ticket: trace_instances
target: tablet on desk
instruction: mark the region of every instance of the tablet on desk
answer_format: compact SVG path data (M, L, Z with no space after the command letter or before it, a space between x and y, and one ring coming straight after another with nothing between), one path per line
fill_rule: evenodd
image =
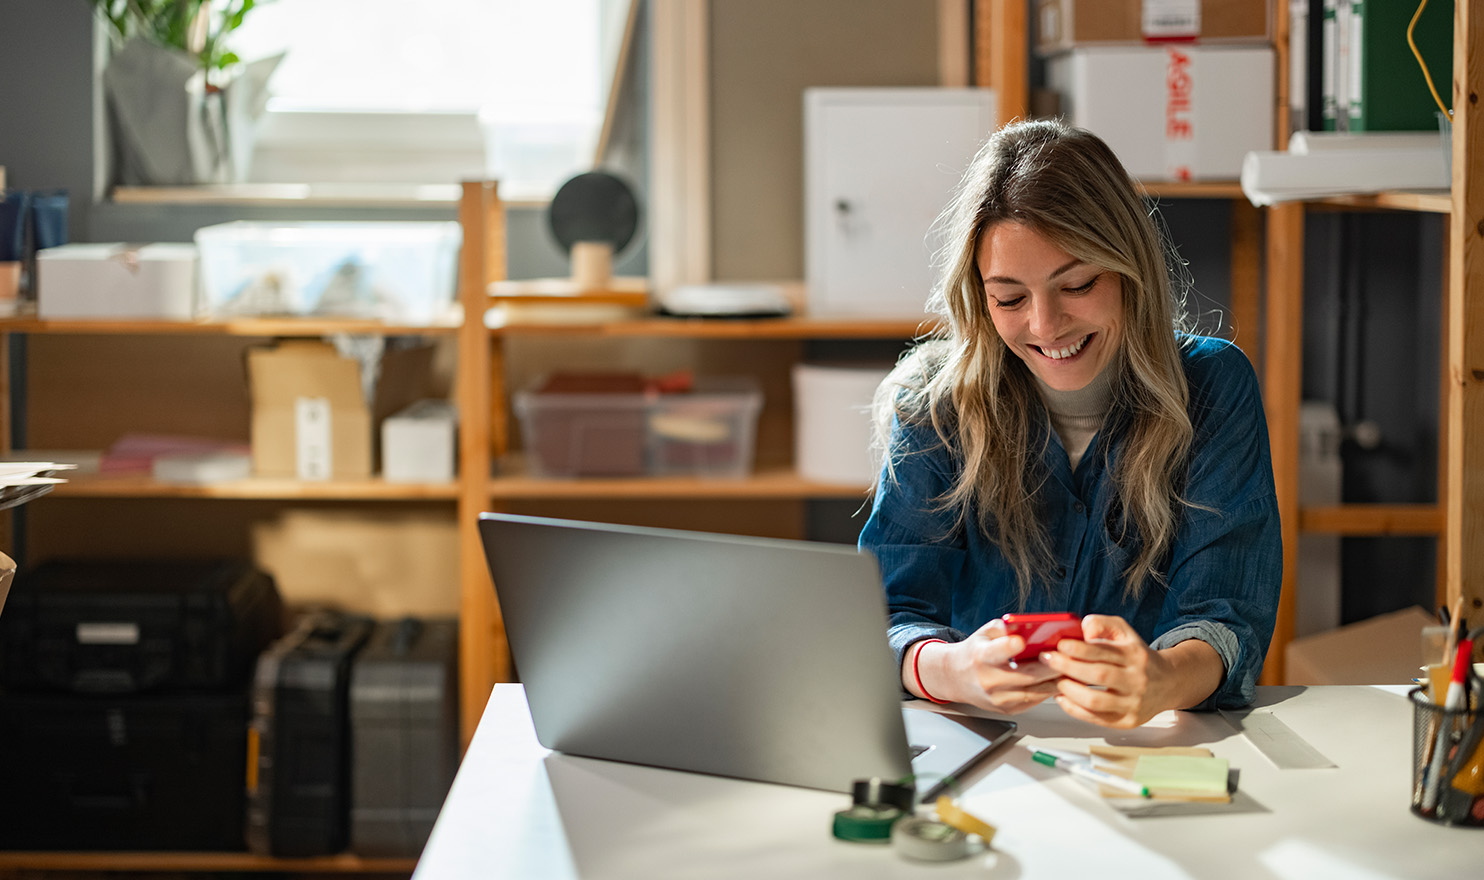
M956 777L1015 732L1014 722L903 708L897 669L887 643L884 592L873 556L839 545L485 513L478 523L509 639L541 745L572 754L710 774L847 792L858 778L915 779L919 798L936 797L947 777Z

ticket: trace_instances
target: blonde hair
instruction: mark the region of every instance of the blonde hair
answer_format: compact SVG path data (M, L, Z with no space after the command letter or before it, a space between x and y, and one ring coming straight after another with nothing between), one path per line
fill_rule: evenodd
M1054 566L1050 542L1037 502L1038 490L1048 476L1040 460L1048 437L1044 407L1026 365L1008 350L994 328L976 257L979 243L990 227L1003 221L1023 224L1077 260L1116 272L1121 281L1124 322L1122 345L1111 363L1113 399L1106 426L1116 420L1127 436L1114 463L1115 505L1107 521L1119 545L1137 548L1123 574L1125 596L1141 596L1149 580L1164 581L1159 566L1175 535L1192 428L1187 411L1188 391L1181 363L1179 334L1187 330L1182 290L1176 291L1166 259L1173 254L1134 182L1105 143L1092 134L1055 120L1015 122L997 131L975 157L939 222L945 244L939 255L940 273L928 307L944 319L941 331L909 352L878 391L875 404L878 444L886 445L894 416L905 425L930 425L961 467L953 485L931 504L956 513L955 530L969 527L969 511L978 511L975 525L994 541L1016 572L1022 607L1038 574L1044 577ZM884 450L889 480L903 450Z

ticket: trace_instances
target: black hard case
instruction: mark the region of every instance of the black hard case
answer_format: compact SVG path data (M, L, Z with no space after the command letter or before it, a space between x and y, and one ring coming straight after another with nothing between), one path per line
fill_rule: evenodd
M248 848L255 853L283 857L305 857L343 852L348 842L350 749L348 698L352 662L374 626L369 618L330 612L315 612L304 616L290 633L270 646L259 659L253 679L247 779L248 801L246 832Z
M11 690L48 690L81 693L133 693L243 688L260 651L282 632L283 604L272 578L243 560L170 561L58 561L50 561L17 577L0 629L0 680Z
M103 696L44 693L0 693L0 848L31 850L138 850L243 851L244 783L248 697L245 683L232 692Z
M379 623L353 665L350 694L352 761L351 852L369 857L413 857L422 851L459 764L457 667L458 633L456 621L407 619Z

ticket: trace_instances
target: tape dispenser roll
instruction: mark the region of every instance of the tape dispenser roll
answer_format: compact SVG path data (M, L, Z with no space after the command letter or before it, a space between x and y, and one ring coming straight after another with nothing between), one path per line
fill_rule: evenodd
M894 848L904 858L916 861L945 862L967 858L977 847L971 844L969 836L959 829L938 820L923 817L907 816L891 827L891 842Z
M856 804L849 808L835 812L831 831L836 838L852 842L885 844L891 842L893 826L905 816L904 812L896 807L885 805Z
M877 778L857 779L852 785L852 807L834 813L832 832L836 838L854 842L890 843L892 825L912 812L915 795L914 787Z

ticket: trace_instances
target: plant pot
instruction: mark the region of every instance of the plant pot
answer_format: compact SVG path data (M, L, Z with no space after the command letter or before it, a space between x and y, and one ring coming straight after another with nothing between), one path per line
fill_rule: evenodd
M237 66L230 80L219 88L208 88L205 75L192 55L135 38L126 41L105 67L103 78L116 160L115 182L122 185L188 185L241 182L247 178L256 122L266 107L268 78L284 56L280 55Z

